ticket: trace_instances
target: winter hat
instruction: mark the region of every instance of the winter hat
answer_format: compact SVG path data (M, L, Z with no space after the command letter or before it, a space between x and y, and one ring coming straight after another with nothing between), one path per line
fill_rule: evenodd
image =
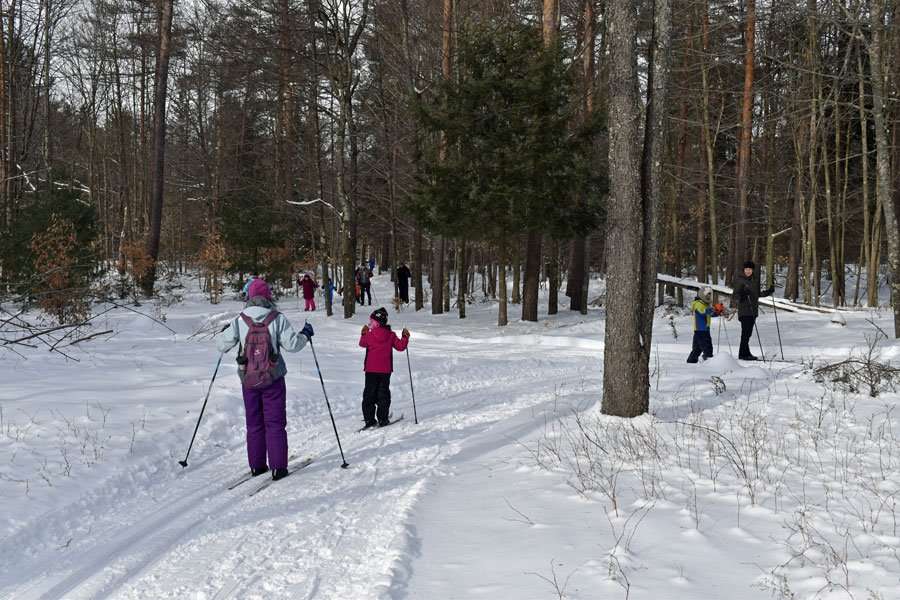
M371 314L370 318L378 323L382 326L386 326L388 321L388 312L384 307L380 307Z
M271 290L268 284L262 278L257 278L252 281L249 287L247 295L248 299L256 297L262 297L270 301L273 299Z
M708 302L711 300L713 292L712 288L708 286L704 286L706 287L701 288L698 294L698 298L706 302Z
M755 264L752 260L748 260L744 262L743 267L744 268L757 269Z

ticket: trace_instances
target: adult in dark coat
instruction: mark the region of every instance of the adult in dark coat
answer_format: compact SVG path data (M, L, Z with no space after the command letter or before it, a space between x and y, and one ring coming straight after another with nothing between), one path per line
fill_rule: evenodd
M372 303L371 284L372 271L370 271L364 262L356 271L355 277L360 289L358 299L360 305L364 305L364 301L367 295L369 306Z
M409 282L412 276L411 271L404 261L398 269L396 274L399 294L401 301L408 304L410 302L409 297Z
M750 351L749 343L759 312L759 298L769 296L775 292L773 287L760 292L760 279L753 261L748 260L744 263L742 271L736 274L733 289L734 297L737 301L738 315L741 326L741 337L738 358L742 360L759 360Z

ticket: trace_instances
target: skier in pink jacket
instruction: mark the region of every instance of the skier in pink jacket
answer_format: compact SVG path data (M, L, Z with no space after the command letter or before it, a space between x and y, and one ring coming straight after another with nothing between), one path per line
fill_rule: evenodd
M365 379L362 408L366 428L390 424L389 410L391 401L390 388L390 378L393 371L393 349L401 352L407 349L411 332L404 328L400 338L393 332L388 324L388 313L382 306L370 315L369 325L362 328L359 346L367 350L364 363Z

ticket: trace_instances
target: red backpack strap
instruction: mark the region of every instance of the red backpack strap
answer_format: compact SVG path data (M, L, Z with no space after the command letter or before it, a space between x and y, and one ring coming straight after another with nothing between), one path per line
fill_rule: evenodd
M277 310L271 310L262 323L264 325L268 328L270 324L276 320L280 314ZM277 329L275 335L272 340L273 351L277 354L280 348L280 341L278 338L278 334Z
M245 314L240 312L240 316L243 321L248 327L248 328L252 328L255 322L249 317Z

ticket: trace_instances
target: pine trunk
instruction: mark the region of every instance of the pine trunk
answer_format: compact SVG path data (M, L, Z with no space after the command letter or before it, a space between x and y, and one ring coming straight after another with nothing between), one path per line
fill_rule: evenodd
M166 104L168 85L169 62L171 51L171 36L173 16L173 0L161 0L161 9L159 22L154 94L153 175L153 186L150 215L150 229L146 248L151 264L143 278L142 285L143 292L147 297L152 296L157 273L160 242L165 182L166 118Z

